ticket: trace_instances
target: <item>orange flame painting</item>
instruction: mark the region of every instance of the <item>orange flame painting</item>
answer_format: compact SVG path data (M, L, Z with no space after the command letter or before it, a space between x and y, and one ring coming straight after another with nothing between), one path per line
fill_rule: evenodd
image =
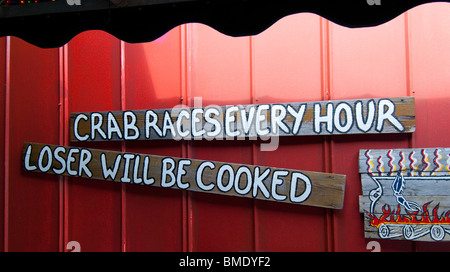
M432 201L423 204L422 212L416 211L411 213L406 211L407 214L400 214L401 208L400 204L398 204L397 210L391 210L390 206L386 204L382 207L383 213L380 217L371 214L367 211L364 212L370 217L370 225L377 228L381 238L392 238L404 235L405 239L412 240L421 237L429 233L434 240L439 241L443 239L446 233L450 233L450 210L445 212L440 215L438 214L439 204L434 207L431 214L429 213L428 208ZM403 228L402 232L398 231Z

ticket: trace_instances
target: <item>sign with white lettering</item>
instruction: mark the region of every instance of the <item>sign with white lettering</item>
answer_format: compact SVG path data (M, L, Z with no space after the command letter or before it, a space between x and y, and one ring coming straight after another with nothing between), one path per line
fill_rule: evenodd
M341 175L249 165L150 155L118 152L74 147L70 147L30 143L25 143L23 151L23 166L25 170L29 171L118 182L171 188L251 198L337 209L342 209L345 183L345 176Z
M175 107L171 109L77 113L71 114L70 123L70 141L110 141L133 140L172 139L178 140L205 139L240 139L260 137L307 135L399 133L415 132L415 102L413 97L402 98L390 98L358 100L309 102L301 103L269 104L252 105L212 106L199 108Z

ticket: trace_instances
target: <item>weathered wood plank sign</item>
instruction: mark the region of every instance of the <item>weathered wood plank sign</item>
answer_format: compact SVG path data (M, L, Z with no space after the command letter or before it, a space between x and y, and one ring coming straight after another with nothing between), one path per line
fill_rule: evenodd
M72 113L70 120L70 141L117 141L124 140L183 139L187 140L196 139L242 139L255 137L307 135L353 134L376 133L406 133L415 131L415 102L413 97L403 97L401 98L391 98L337 101L328 101L297 103L249 105L235 105L223 107L215 106L199 108L175 107L171 109L163 109L127 111Z
M366 238L401 239L423 241L450 241L450 201L450 148L426 148L423 149L360 150L359 159L359 171L361 175L362 188L363 194L359 199L360 212L364 214L364 229Z
M118 152L83 148L49 145L33 143L25 143L23 149L23 168L28 171L87 178L108 181L155 186L243 197L321 207L339 209L343 208L343 200L345 184L345 176L341 175L258 166L209 161L181 158Z

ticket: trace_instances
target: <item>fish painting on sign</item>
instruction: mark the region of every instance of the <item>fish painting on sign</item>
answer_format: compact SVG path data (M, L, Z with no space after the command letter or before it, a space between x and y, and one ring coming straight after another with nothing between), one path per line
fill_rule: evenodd
M378 150L360 150L359 159L359 170L361 177L363 195L359 199L360 212L364 215L364 232L366 238L392 239L422 241L450 241L450 148L427 148L425 149L400 149Z

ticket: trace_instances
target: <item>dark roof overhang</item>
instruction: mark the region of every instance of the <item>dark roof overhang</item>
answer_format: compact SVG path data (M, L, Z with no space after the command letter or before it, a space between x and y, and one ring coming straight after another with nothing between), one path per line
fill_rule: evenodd
M96 29L105 31L124 41L132 43L152 41L177 26L185 23L196 22L205 24L227 35L234 36L243 36L259 34L283 17L297 13L308 12L317 14L335 23L348 27L366 27L380 25L394 18L412 8L425 3L450 1L388 0L274 0L270 1L264 0L52 0L35 0L39 3L31 3L27 0L22 4L6 4L8 0L0 0L0 36L16 36L34 45L45 48L62 46L75 36L83 31Z

